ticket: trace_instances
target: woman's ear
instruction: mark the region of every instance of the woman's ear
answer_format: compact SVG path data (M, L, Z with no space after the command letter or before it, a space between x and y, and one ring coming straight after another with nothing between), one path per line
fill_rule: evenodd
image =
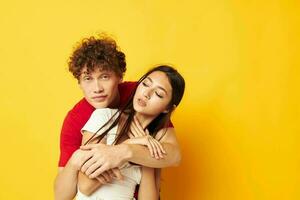
M161 113L165 113L165 114L169 112L172 112L174 109L175 111L176 105L174 105L169 109L167 109Z

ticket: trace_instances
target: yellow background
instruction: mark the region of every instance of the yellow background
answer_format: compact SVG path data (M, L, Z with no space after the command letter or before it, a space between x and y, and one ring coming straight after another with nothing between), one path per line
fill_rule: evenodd
M128 69L125 80L135 80L155 63L173 63L185 77L187 84L184 100L173 117L183 154L182 164L178 167L164 170L162 196L164 200L257 200L292 200L300 199L300 152L299 147L300 107L299 103L300 69L299 47L300 43L300 3L296 0L234 1L211 0L159 1L140 0L120 1L74 1L21 1L12 0L0 2L0 106L1 136L0 199L53 199L53 181L57 171L57 163L59 152L59 134L62 121L66 113L82 96L77 84L67 69L67 60L76 42L85 37L104 31L114 36L127 57Z

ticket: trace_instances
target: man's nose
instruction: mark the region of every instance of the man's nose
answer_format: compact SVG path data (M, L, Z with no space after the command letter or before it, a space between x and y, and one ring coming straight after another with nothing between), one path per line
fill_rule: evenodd
M98 81L96 80L94 84L94 93L99 93L103 92L104 89L103 88L102 84Z

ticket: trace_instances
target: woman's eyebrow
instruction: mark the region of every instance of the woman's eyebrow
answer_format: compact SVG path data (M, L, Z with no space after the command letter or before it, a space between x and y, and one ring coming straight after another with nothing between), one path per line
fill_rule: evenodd
M150 77L146 77L146 80L147 78L150 82L154 82L153 81Z
M167 94L169 94L167 92L163 87L159 86L157 87L162 90Z

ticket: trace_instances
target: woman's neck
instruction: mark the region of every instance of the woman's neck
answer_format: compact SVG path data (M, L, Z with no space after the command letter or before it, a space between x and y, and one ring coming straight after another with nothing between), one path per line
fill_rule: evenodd
M151 116L149 116L143 115L139 113L135 113L135 118L136 116L141 125L144 130L152 121L155 117Z

